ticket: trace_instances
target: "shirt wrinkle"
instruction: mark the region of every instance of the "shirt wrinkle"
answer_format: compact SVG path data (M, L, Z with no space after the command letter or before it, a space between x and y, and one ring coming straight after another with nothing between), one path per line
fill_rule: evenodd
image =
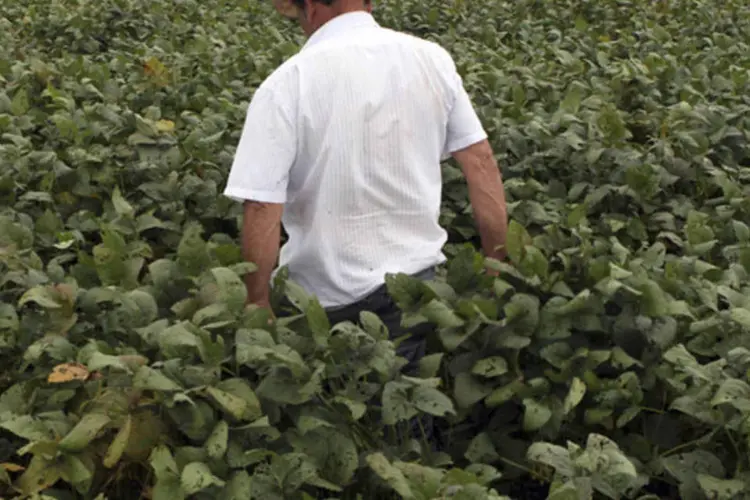
M297 54L287 60L262 83L251 102L224 193L233 200L285 203L282 221L289 238L279 253L279 265L289 267L290 278L319 299L324 308L352 304L382 285L387 272L413 274L446 261L443 249L448 234L439 224L442 190L441 160L444 155L487 137L461 82L450 54L436 43L381 27L368 12L341 15L317 30Z

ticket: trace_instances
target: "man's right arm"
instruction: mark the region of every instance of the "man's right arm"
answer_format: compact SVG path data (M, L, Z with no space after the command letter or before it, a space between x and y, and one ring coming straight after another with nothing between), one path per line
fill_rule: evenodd
M504 260L506 256L507 210L504 188L502 177L489 142L485 139L464 149L453 152L453 156L459 164L466 179L469 191L469 196L485 256L499 260Z

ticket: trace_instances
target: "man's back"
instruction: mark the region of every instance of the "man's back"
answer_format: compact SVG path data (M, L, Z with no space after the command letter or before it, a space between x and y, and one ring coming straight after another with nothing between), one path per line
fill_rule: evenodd
M264 201L285 203L283 222L290 239L280 252L280 265L288 265L291 278L319 298L325 307L351 304L382 285L385 273L416 273L442 262L446 233L438 224L442 187L440 158L487 137L471 108L449 54L436 44L379 27L368 13L358 12L338 16L315 33L300 53L279 68L259 89L249 110L247 127L253 134L243 134L226 194L237 198L268 197ZM247 137L263 137L255 129L270 128L275 134L268 145ZM264 108L275 108L277 117L251 124L254 114L268 116ZM252 168L239 170L246 161ZM246 177L261 174L264 179Z

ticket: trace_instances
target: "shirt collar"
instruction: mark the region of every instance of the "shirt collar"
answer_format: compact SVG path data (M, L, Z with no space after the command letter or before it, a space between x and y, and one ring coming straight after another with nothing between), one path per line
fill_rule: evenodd
M318 29L308 40L303 46L303 50L312 46L320 42L357 28L370 27L375 27L380 26L370 13L363 11L356 11L339 15L330 20Z

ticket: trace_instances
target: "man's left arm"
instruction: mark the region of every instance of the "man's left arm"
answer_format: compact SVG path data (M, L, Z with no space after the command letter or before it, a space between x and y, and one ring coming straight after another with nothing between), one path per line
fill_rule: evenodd
M270 282L279 254L281 236L281 218L286 200L290 171L296 159L297 136L294 109L294 96L274 88L268 83L258 89L249 106L242 133L224 194L244 205L241 233L241 247L244 260L254 263L258 269L245 277L249 303L270 308Z
M257 271L247 274L245 280L248 293L248 302L263 307L270 308L270 284L272 273L276 265L280 247L281 231L281 218L283 210L283 204L246 201L244 205L244 212L241 235L243 257L245 261L255 263L257 267Z

